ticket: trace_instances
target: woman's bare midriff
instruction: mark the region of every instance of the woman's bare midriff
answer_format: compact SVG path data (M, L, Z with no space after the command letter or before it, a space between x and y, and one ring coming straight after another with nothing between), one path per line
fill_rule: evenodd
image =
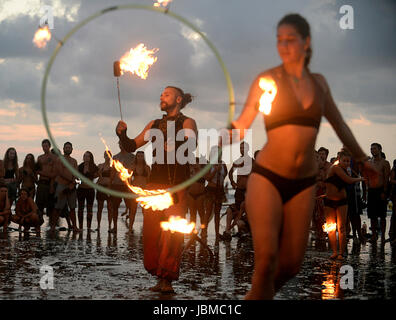
M308 127L293 125L285 125L280 127L273 129L267 133L267 143L259 153L257 157L257 163L261 166L272 171L280 176L291 179L299 179L316 175L318 171L318 167L314 152L316 138L318 130L312 127Z
M338 191L337 187L332 184L328 183L326 183L326 197L331 200L338 200L345 199L347 196L345 189L339 190Z

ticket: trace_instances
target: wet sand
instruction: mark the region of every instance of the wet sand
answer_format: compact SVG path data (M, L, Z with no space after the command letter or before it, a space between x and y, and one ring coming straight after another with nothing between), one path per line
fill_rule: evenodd
M162 299L195 300L242 299L250 287L253 264L253 251L250 238L242 240L234 236L232 241L215 243L213 219L209 226L207 243L214 253L214 260L210 259L208 252L198 242L183 254L179 281L173 282L177 295L163 295L146 290L157 282L155 278L148 274L143 267L142 236L142 214L139 208L136 218L133 233L129 234L124 218L119 218L117 236L108 233L107 212L103 213L101 231L76 233L65 231L58 231L53 237L47 231L47 221L42 227L41 237L32 232L27 235L14 230L0 237L0 299L112 299L155 300ZM330 252L326 243L317 243L314 239L310 238L302 269L298 276L285 285L277 295L275 299L387 299L396 298L396 253L387 242L383 248L380 241L375 245L368 243L359 245L348 240L348 256L343 262L334 262L329 260ZM340 268L343 264L352 266L354 274L354 288L345 290L340 289ZM54 289L41 289L40 284L41 277L40 268L45 265L52 266L54 274ZM225 226L225 216L221 221L221 232ZM91 225L96 229L96 214ZM366 214L361 219L369 225ZM60 226L66 226L65 220L61 219Z

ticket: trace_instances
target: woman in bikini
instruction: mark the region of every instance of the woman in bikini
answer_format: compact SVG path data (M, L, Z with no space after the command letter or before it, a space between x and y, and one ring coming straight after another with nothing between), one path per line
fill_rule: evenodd
M15 148L11 147L12 148L8 148L4 156L4 163L3 161L4 168L4 182L7 186L8 190L8 196L10 200L10 205L12 206L14 201L15 201L17 196L18 188L17 184L19 180L19 173L18 158L17 153Z
M133 170L132 181L132 185L140 187L144 189L149 181L150 173L150 168L146 163L144 151L138 151L134 160L132 170ZM137 203L135 199L133 199L131 208L129 212L129 229L130 233L133 229L133 226L137 209Z
M192 222L196 223L197 211L200 218L200 223L202 224L205 218L205 208L204 204L205 194L205 179L206 178L202 177L190 186L187 191L187 203L190 214L190 223ZM190 164L190 175L191 177L197 174L205 166L199 163L199 158L196 158L196 164Z
M83 231L83 222L84 218L83 215L86 202L87 208L87 228L88 232L91 231L91 226L93 214L93 205L95 197L95 189L86 184L87 183L82 182L78 187L77 191L78 209L78 214L79 228ZM93 181L95 179L98 177L98 168L94 162L94 156L90 151L86 151L83 156L83 161L78 167L78 171L87 178Z
M350 165L351 159L350 155L344 151L339 152L339 164L333 166L329 169L327 177L325 181L326 187L326 196L324 200L326 223L336 223L337 225L339 248L339 253L337 253L337 245L336 230L332 231L328 233L330 245L332 249L333 253L330 258L333 259L343 260L344 253L346 248L346 227L347 221L348 201L346 192L346 188L348 184L364 181L364 178L353 178L348 175L347 169Z
M269 78L275 81L277 88L277 94L273 102L271 112L263 118L267 133L267 143L259 153L248 181L246 200L247 213L252 233L255 256L255 263L251 289L247 294L246 299L272 299L277 291L290 279L297 274L301 265L307 244L311 217L314 207L315 184L318 167L315 157L315 144L322 115L326 117L341 140L353 154L356 160L363 164L365 169L375 170L366 162L367 158L343 119L333 100L327 83L323 75L310 73L308 66L312 52L311 47L310 27L306 20L298 14L292 14L284 17L277 25L277 49L283 63L279 66L263 72L254 80L242 113L236 121L232 122L232 129L243 129L250 127L258 112L259 101L263 92L259 85L260 78ZM241 140L245 130L241 130Z
M107 204L108 218L109 228L110 229L112 213L111 215L111 206L110 195L97 191L96 195L97 205L97 230L99 233L101 223L102 213L104 206L105 200ZM106 151L104 153L104 158L105 162L98 165L98 177L97 184L105 187L109 187L110 183L110 174L111 172L110 159ZM110 155L112 155L109 150Z
M21 184L21 188L25 188L29 191L29 195L33 200L35 196L35 184L38 182L37 175L35 168L35 159L33 154L29 153L30 154L27 154L24 160L23 165L19 170L19 184Z

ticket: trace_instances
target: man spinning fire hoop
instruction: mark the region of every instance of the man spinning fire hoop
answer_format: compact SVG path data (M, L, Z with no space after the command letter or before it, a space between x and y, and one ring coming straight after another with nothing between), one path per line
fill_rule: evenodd
M119 121L116 128L116 132L124 148L129 152L133 152L147 143L146 137L151 134L150 138L153 145L153 163L149 182L146 189L166 189L186 181L190 176L189 164L179 159L196 159L192 153L196 147L197 139L197 128L194 120L182 114L180 110L193 100L191 95L176 87L168 86L163 91L160 98L160 107L166 114L160 119L150 121L136 138L131 139L126 136L127 126L125 122ZM172 233L161 229L160 222L168 219L170 215L184 217L186 212L185 190L174 193L174 200L175 204L168 209L157 211L149 209L144 210L143 232L144 266L149 273L158 277L158 283L149 290L164 293L174 293L172 281L178 279L184 236L179 232ZM180 156L186 145L188 146L182 156Z

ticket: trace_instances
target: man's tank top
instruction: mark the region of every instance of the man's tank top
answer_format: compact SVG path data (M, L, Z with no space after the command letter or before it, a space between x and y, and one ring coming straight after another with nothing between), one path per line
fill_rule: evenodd
M181 164L177 163L176 155L178 149L185 141L178 141L172 141L172 143L175 143L175 164L167 164L167 153L164 147L164 163L159 163L153 162L150 177L150 183L155 183L169 185L176 185L187 180L190 176L189 167L188 163L186 164ZM183 129L183 125L184 121L189 118L180 113L174 117L166 117L165 115L160 119L156 119L153 124L151 128L154 129L158 129L162 131L164 139L164 142L167 142L167 123L171 121L175 121L175 138L178 132ZM153 147L153 161L156 156L156 151ZM152 137L152 142L155 142L156 138Z

